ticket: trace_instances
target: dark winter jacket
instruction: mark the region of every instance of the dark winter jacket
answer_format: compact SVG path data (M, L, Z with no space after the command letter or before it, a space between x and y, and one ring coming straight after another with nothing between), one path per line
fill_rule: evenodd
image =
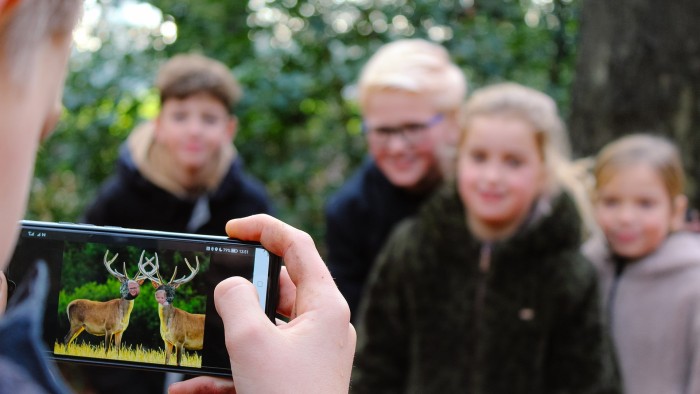
M272 206L261 183L244 172L241 159L237 158L231 161L228 169L217 187L209 192L195 198L182 198L157 185L145 176L137 164L129 144L124 143L121 148L116 172L101 188L98 195L84 215L84 222L92 224L206 234L224 235L225 225L228 220L260 213L272 214Z
M555 199L550 204L538 204L532 215L515 235L506 240L486 245L474 237L467 228L464 209L453 184L444 188L426 203L417 216L400 224L381 253L369 279L366 298L361 306L357 353L351 386L353 392L362 393L408 392L417 393L531 394L536 393L612 393L620 391L610 344L601 319L597 283L593 267L579 252L580 220L573 203L565 194Z
M18 287L9 303L7 310L0 320L0 394L15 394L68 393L69 389L62 380L57 368L48 358L48 353L42 338L42 329L45 307L45 300L49 285L48 272L45 263L40 263L36 268L31 270L31 275Z
M427 197L428 193L412 194L391 184L371 159L367 159L357 171L327 203L325 209L326 220L327 264L341 292L348 302L354 321L356 321L356 313L365 282L374 261L390 232L399 221L415 213Z

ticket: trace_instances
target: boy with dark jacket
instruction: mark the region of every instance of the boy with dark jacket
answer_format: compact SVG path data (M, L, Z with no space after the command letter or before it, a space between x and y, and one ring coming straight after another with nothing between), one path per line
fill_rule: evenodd
M156 119L141 125L135 129L121 148L116 173L102 187L97 197L85 214L85 222L93 224L183 232L211 234L221 234L227 220L259 213L272 213L272 207L262 183L244 172L242 161L237 155L233 142L237 128L237 118L230 113L242 95L241 89L227 67L217 61L195 54L175 56L161 67L155 84L160 93L161 109Z

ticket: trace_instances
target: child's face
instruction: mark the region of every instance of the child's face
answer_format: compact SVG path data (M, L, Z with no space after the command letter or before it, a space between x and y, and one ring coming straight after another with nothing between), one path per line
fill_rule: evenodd
M223 103L207 93L199 93L182 99L170 98L164 102L159 116L156 123L156 138L172 155L175 162L185 170L194 172L218 162L218 159L222 145L232 143L236 125L235 118L231 117Z
M158 303L162 305L164 305L166 302L166 296L165 291L161 290L155 292L155 297Z
M595 212L596 218L614 253L623 257L635 259L645 256L656 249L665 239L678 215L678 210L674 209L673 200L669 195L658 172L648 165L639 164L618 168L607 181L598 187L595 205Z
M369 151L382 173L397 187L417 191L431 187L441 179L441 173L435 151L450 127L455 128L453 117L440 118L438 112L427 97L400 91L378 91L371 94L363 111L363 116L366 129ZM392 129L391 133L384 132Z
M468 124L468 133L460 147L457 168L457 177L459 194L468 211L468 221L470 228L479 238L496 239L505 237L513 233L526 216L535 199L540 193L544 185L545 175L545 168L536 142L534 128L527 122L515 117L496 115L474 117Z

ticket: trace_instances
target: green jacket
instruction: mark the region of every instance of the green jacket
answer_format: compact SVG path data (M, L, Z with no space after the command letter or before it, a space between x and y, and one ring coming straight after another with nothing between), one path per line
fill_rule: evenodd
M548 204L539 204L519 231L507 240L487 245L474 238L466 226L464 208L453 185L448 185L427 202L417 216L399 225L380 255L370 278L365 301L361 306L357 353L351 386L351 392L383 393L387 392L496 394L501 393L618 393L620 389L610 342L601 318L596 277L593 267L579 252L581 223L573 201L564 194Z

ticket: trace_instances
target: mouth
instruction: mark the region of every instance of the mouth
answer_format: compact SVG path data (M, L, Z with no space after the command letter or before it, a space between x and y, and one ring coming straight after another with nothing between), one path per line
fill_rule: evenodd
M392 155L388 156L388 161L392 162L393 163L410 163L415 162L417 158L416 155L408 153L409 152L399 152L401 153L396 153Z
M488 202L494 202L502 200L504 198L504 194L499 192L491 191L479 191L478 194L481 200Z
M403 156L405 157L392 158L392 159L388 161L392 167L393 167L399 170L406 170L411 168L415 165L416 161L413 157L407 157Z
M183 150L186 152L192 153L196 153L201 151L203 150L203 146L199 144L189 144L183 146Z
M613 234L612 239L613 239L618 243L627 244L632 242L636 240L637 238L636 234L630 233L615 233L617 234Z

